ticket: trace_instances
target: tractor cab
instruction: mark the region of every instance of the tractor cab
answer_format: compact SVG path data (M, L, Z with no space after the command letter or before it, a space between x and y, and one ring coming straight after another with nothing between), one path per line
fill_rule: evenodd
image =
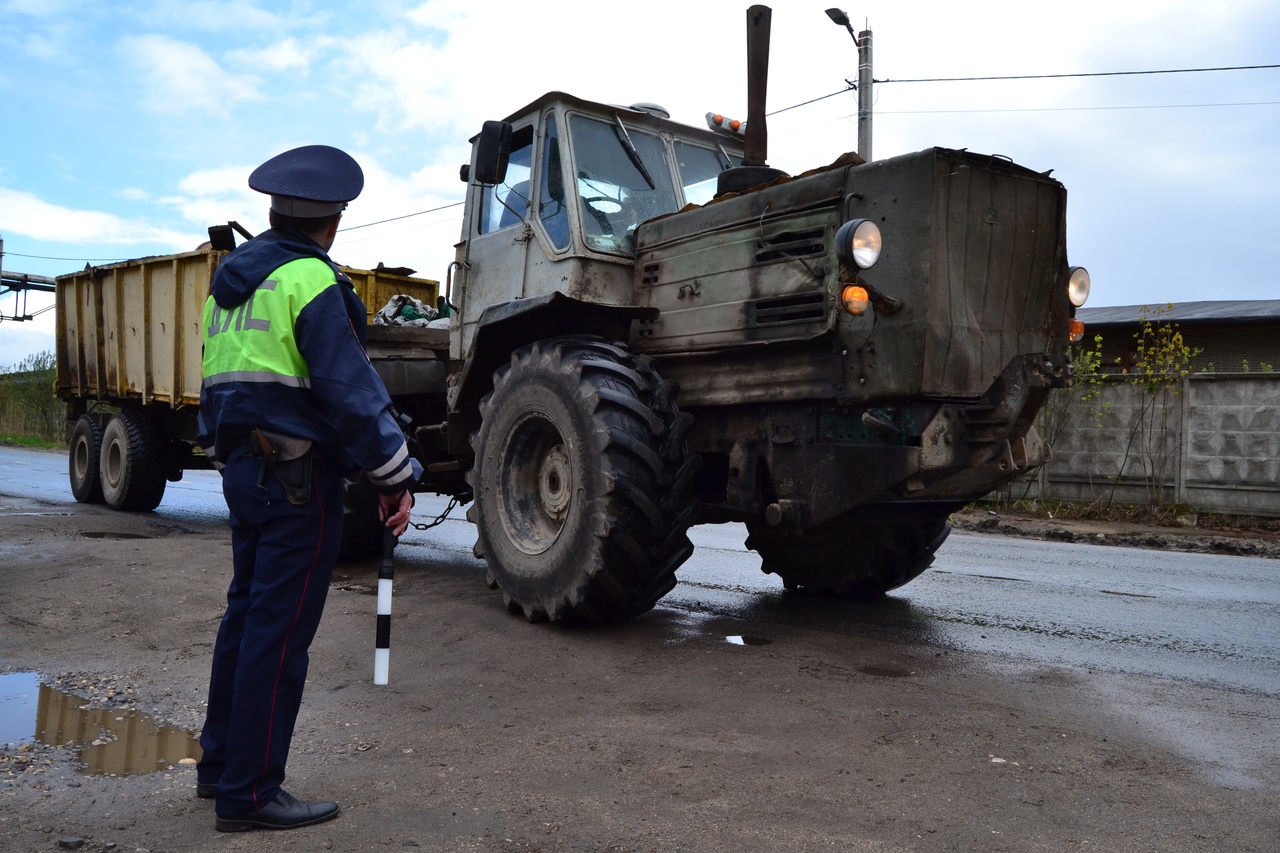
M721 171L742 165L743 140L739 133L688 126L670 120L666 111L656 105L610 106L553 91L501 122L488 122L484 131L473 139L473 162L462 171L469 186L454 294L462 319L463 330L457 355L467 352L479 315L465 306L487 306L559 292L586 303L621 306L634 304L635 231L642 222L711 200Z

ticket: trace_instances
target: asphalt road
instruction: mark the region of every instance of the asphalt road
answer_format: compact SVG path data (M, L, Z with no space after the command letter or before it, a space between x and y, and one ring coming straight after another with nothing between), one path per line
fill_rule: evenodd
M798 621L813 628L854 634L863 633L1024 661L1168 678L1211 687L1280 699L1280 565L1269 559L1169 552L954 533L940 551L933 567L917 580L894 592L884 604L826 606L819 600L788 608L780 580L759 572L756 556L744 548L745 527L729 524L694 527L695 554L679 571L679 584L658 606L686 613L736 617L754 626L754 634L767 635L769 623ZM41 499L75 512L62 454L0 447L0 492ZM169 486L156 515L182 522L219 523L226 517L217 474L195 471ZM410 530L403 539L402 559L411 561L417 549L466 573L482 566L470 555L475 530L457 508L444 523L428 531ZM413 521L426 524L447 507L445 498L420 495Z
M1280 561L1027 540L980 534L952 534L925 575L881 601L868 604L829 601L785 593L778 578L761 574L755 556L743 548L744 529L739 525L701 526L691 533L697 550L679 573L679 583L647 619L645 635L661 643L784 644L802 635L821 647L890 649L857 669L862 675L890 679L914 675L911 662L954 654L957 667L973 667L1011 683L1041 681L1065 689L1043 691L1053 713L1075 715L1092 727L1139 739L1189 762L1207 786L1272 795L1280 786ZM397 552L397 579L422 572L481 586L483 565L471 556L474 531L459 511L430 531L409 530ZM65 454L0 447L0 493L39 502L19 514L60 516L105 510L76 505L67 486ZM217 529L226 517L216 473L189 471L182 482L171 483L155 519L177 526ZM445 508L445 500L424 495L415 511L414 522L425 523ZM510 620L493 592L493 620L504 631Z

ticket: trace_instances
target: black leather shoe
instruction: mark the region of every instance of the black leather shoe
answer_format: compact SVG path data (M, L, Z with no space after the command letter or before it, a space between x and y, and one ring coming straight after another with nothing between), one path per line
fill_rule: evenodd
M216 793L217 783L205 783L197 782L196 787L196 793L197 797L205 799L211 799L215 797Z
M226 832L247 831L259 828L278 830L298 828L320 823L336 817L339 812L339 804L332 802L306 802L298 800L281 788L275 800L263 808L233 817L215 816L215 830Z

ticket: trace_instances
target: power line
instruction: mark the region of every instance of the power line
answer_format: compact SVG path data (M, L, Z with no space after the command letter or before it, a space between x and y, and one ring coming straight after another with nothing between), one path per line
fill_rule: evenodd
M360 225L339 229L340 232L356 230L422 215L437 212L455 207L461 206L465 202L456 202L431 209L403 215Z
M44 256L25 254L14 252L6 251L4 255L34 259L64 261L87 262L118 262L126 259L102 258L80 258L58 257Z
M340 232L351 231L445 210L463 205L465 202L456 202L431 209L403 215L382 220L339 229ZM35 259L74 262L97 263L112 263L121 262L129 259L107 258L78 258L45 256L26 254L14 252L5 252L7 256Z
M1005 80L1050 79L1121 76L1228 71L1271 69L1280 68L1280 64L1153 70L1108 72L1087 72L1060 74L991 76L942 78L882 79L873 80L875 84L898 83L998 81ZM771 116L844 94L857 88L852 82L846 81L847 88L773 111L767 114Z
M1133 71L1103 72L1089 72L1037 75L989 76L944 78L886 79L872 81L879 84L888 83L956 82L990 81L1032 79L1052 79L1166 74L1271 69L1280 68L1280 64L1262 65L1192 68Z
M1017 75L934 78L874 79L875 84L904 83L975 82L990 81L1104 77L1278 69L1280 64L1105 72L1086 72L1034 75ZM1275 105L1280 103L1275 101L1258 102L1121 106L1105 107L1030 108L1018 109L883 111L878 114L932 114L1077 111L1140 109L1197 108L1217 107ZM457 202L430 209L340 229L345 232L379 225L462 206L465 202ZM857 87L847 80L846 88L767 113L772 116L844 94ZM34 259L90 263L107 262L119 262L126 259L53 257L7 252L10 256Z
M1264 101L1258 102L1147 105L1080 107L1062 107L954 110L920 110L878 111L877 115L899 114L946 114L991 113L1051 112L1066 111L1101 111L1169 109L1274 105L1280 105L1280 101Z

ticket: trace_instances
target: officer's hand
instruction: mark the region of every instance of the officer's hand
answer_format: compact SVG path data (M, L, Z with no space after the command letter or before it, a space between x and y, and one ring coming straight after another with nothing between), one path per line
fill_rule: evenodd
M406 490L394 495L379 495L379 516L384 522L386 527L390 528L395 536L399 537L407 528L409 523L410 511L414 504L414 499L411 492Z

